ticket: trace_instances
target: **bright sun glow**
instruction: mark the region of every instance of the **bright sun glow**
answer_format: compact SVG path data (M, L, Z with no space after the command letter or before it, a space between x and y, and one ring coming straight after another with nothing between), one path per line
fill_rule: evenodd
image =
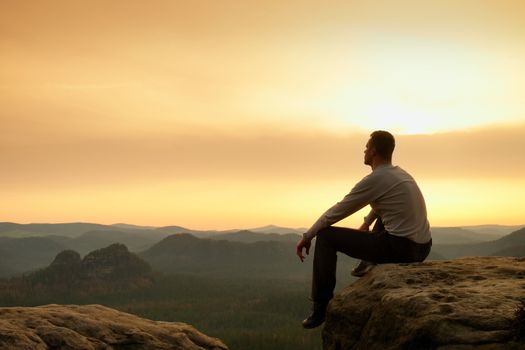
M516 92L525 87L523 81L515 77L525 78L525 71L521 64L501 55L483 55L479 52L458 47L428 47L425 43L416 40L403 43L396 42L396 47L385 45L368 49L360 64L360 78L355 80L339 81L329 98L325 101L327 114L334 116L333 124L339 125L344 124L369 130L378 129L388 129L397 133L410 134L443 132L489 125L501 122L503 117L507 122L519 122L524 120L525 109L518 102Z
M374 105L370 106L365 112L368 117L365 122L366 128L373 130L381 129L390 130L397 134L408 134L431 133L439 130L444 127L440 125L439 121L433 118L429 118L428 110L426 115L424 110L418 111L410 108L394 101L379 101Z

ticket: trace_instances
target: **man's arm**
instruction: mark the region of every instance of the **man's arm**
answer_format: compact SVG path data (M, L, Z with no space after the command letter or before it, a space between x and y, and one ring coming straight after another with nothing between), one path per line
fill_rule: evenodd
M311 246L311 239L310 241L306 240L303 238L297 243L296 248L296 253L302 263L306 257L302 254L304 249L307 255L309 255L309 251ZM372 209L368 215L364 218L364 223L360 226L359 230L364 231L370 231L369 227L376 219L378 217L376 213Z
M323 213L307 232L303 234L303 240L309 242L316 236L319 231L345 218L359 210L370 203L373 198L374 192L374 179L369 175L356 184L352 190L339 202Z
M325 212L307 232L303 234L303 238L296 244L296 254L303 263L306 256L302 254L304 249L308 256L311 245L311 241L318 231L325 227L327 227L336 222L350 215L365 206L367 203L362 205L355 199L351 197L352 191L342 200ZM365 231L369 231L370 224L367 224L366 218L365 216L365 221L359 229ZM367 216L367 217L371 215L373 211Z

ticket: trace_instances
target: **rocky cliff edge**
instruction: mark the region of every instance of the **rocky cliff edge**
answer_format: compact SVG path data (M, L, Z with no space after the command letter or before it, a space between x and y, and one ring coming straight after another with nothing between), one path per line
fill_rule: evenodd
M0 349L32 349L36 350L59 349L79 350L118 349L124 350L133 349L228 350L226 346L219 340L205 335L189 325L181 323L153 321L98 305L77 306L73 305L47 305L36 307L18 307L0 308Z
M377 266L367 275L338 293L329 305L323 333L323 346L324 350L427 349L452 350L525 349L525 303L525 258L481 257L470 257L448 261L432 261L415 264L389 264Z

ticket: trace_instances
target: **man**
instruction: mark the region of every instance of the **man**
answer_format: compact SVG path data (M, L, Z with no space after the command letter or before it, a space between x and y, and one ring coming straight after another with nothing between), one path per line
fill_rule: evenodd
M336 269L337 251L369 263L402 263L423 261L428 255L432 244L429 225L424 199L414 179L406 172L397 166L392 165L392 154L395 147L394 137L387 131L373 131L364 151L364 163L372 168L372 172L355 185L349 194L323 214L303 236L296 246L296 253L302 262L304 260L303 249L309 254L312 239L317 236L314 255L312 288L313 312L303 323L304 328L315 328L323 323L328 302L332 299L336 281ZM372 209L365 219L359 230L330 226L366 206L370 205ZM372 232L367 232L371 224L377 220L376 224Z

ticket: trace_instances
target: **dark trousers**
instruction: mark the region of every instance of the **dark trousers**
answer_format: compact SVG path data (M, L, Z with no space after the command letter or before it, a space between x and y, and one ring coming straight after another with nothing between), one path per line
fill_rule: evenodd
M375 263L400 263L421 262L428 256L432 243L418 244L409 239L392 235L385 231L379 219L371 233L348 228L330 226L320 231L317 235L315 247L313 266L312 301L325 303L332 299L336 281L336 274L337 252L341 252L351 257Z

